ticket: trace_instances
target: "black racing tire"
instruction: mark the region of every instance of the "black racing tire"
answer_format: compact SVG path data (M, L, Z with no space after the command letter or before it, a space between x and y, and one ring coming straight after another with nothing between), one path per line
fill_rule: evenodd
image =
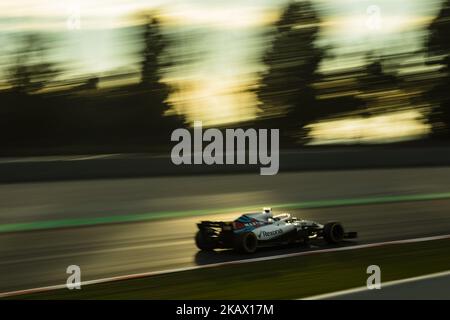
M200 250L205 251L211 251L215 249L216 247L216 242L209 236L207 232L202 231L198 231L195 237L195 241L196 245Z
M336 244L340 242L344 239L344 229L341 223L339 222L330 222L326 224L325 225L323 231L323 237L326 241L327 243L332 244Z
M242 253L253 253L255 252L257 248L258 242L256 235L252 232L246 232L239 234L236 236L235 243L235 250Z

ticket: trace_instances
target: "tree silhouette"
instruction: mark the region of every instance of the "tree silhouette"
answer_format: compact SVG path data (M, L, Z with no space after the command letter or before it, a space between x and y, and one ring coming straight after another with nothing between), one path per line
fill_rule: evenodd
M16 59L13 65L9 70L10 77L9 82L13 89L13 90L28 93L36 91L41 89L59 73L59 71L53 63L46 61L46 56L47 48L43 45L44 39L35 34L30 34L24 37L22 46L19 49L15 55Z
M142 38L143 50L139 53L140 59L140 82L138 90L141 94L135 97L139 100L135 103L146 105L153 110L151 112L152 117L161 117L169 110L170 106L167 102L171 89L167 84L163 82L163 76L170 64L167 51L170 42L167 35L163 34L158 19L149 17L149 21L143 27Z
M315 111L316 92L312 85L318 78L318 71L319 65L325 55L325 50L316 44L319 35L320 21L309 1L294 1L289 4L276 25L276 33L272 45L262 59L268 70L263 74L260 87L257 92L258 98L261 103L262 117L275 118L280 116L284 119L283 128L300 128L313 120L317 115Z
M144 25L143 40L144 47L141 53L142 58L141 65L141 84L149 88L154 88L152 87L161 88L161 76L162 70L170 64L166 61L164 61L164 54L168 44L168 39L162 34L159 22L156 18L152 18L148 23Z
M387 88L397 87L399 83L399 79L395 75L386 73L384 69L382 58L377 58L372 61L371 62L372 58L368 57L368 63L365 70L365 75L360 79L363 90L372 91L380 91Z
M433 87L428 94L428 96L434 105L430 115L430 120L433 130L434 137L441 137L450 138L450 100L448 96L448 90L450 87L450 26L450 0L444 2L439 14L429 26L429 36L426 44L430 60L429 64L437 64L441 65L440 71L442 75L442 81Z

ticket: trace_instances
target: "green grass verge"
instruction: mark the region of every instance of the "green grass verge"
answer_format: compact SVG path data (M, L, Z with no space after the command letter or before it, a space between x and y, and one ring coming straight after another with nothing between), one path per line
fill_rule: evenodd
M379 265L381 269L381 277L383 282L443 271L450 269L450 239L410 244L400 244L381 247L295 257L274 260L188 271L151 277L85 286L80 290L62 290L12 297L14 299L291 299L326 293L365 285L368 276L365 271L369 265Z
M198 210L172 211L155 212L135 214L129 214L113 216L51 220L4 224L0 224L0 233L28 231L88 226L130 222L149 221L172 218L178 218L216 214L251 211L268 205L262 203L249 206L230 208L214 208ZM339 199L329 199L288 203L277 203L269 205L274 209L309 209L345 206L370 205L416 201L425 201L450 199L450 192L445 192L441 193L420 194L400 195L390 195L374 197Z

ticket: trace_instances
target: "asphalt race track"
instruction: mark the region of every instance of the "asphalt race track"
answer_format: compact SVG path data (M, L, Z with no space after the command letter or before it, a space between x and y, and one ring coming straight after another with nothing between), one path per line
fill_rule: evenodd
M450 191L450 167L434 168L332 171L293 173L286 173L275 176L261 176L253 174L130 179L115 179L78 181L6 184L0 185L0 225L24 222L100 217L156 212L211 209L212 215L199 217L188 216L184 218L70 228L8 233L0 233L0 292L10 291L65 283L67 278L66 269L71 264L81 266L83 281L113 276L167 269L247 258L229 251L222 251L214 253L199 253L194 244L195 223L201 219L232 219L236 215L232 213L215 215L213 211L252 205L265 205L334 199L441 193ZM411 238L450 233L450 199L386 203L294 210L288 210L296 216L321 221L340 220L348 230L357 230L361 235L356 243L363 243ZM252 257L314 249L320 246L309 248L295 247L261 250Z
M366 290L333 295L333 294L324 299L343 300L450 300L450 275L447 273L443 275L431 276L430 278L420 279L398 283L394 283L388 286L382 287L382 290Z

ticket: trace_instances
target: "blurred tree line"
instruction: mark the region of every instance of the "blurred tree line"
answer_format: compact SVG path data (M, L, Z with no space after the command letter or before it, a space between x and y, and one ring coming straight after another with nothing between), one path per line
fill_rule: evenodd
M177 115L166 116L170 106L167 101L171 88L162 79L164 71L170 64L165 53L170 41L161 31L159 20L150 17L147 23L140 27L139 38L142 49L138 54L140 75L137 83L121 85L109 88L98 88L99 79L95 77L84 79L82 83L77 83L62 90L46 91L46 86L61 73L56 64L48 61L46 39L33 34L25 37L22 45L14 55L15 59L8 70L10 89L0 91L0 137L3 154L16 153L60 153L121 152L164 148L168 143L171 131L184 125L184 118Z
M64 91L46 92L44 88L63 72L46 58L47 48L44 40L34 35L28 36L15 56L15 60L8 72L11 89L0 91L0 124L2 153L22 149L31 152L47 149L53 152L118 152L150 150L156 146L168 147L171 130L187 125L184 117L177 115L168 116L171 107L167 101L173 89L163 82L163 74L171 65L166 53L168 48L178 45L162 32L158 19L149 18L147 23L141 27L140 40L143 49L139 52L140 76L138 83L117 86L109 89L97 89L99 78L93 77L78 85ZM256 91L260 111L256 120L246 124L238 123L237 127L281 128L283 146L308 142L308 125L322 119L352 114L365 117L378 113L389 112L392 105L398 108L411 107L398 91L404 90L410 83L427 88L425 94L413 99L412 103L420 102L432 106L428 116L432 129L432 138L450 139L450 100L447 93L450 82L449 67L450 55L449 26L450 0L447 0L429 27L429 36L424 46L428 56L427 63L439 65L438 75L428 78L426 82L410 82L395 73L385 71L386 57L374 57L368 52L366 67L346 70L333 74L321 74L319 70L323 60L330 57L330 48L318 45L322 23L310 1L290 1L273 29L271 44L264 54L261 61L266 67ZM341 87L336 87L335 83L342 83ZM402 55L393 59L402 60ZM394 92L391 97L385 92Z
M257 92L260 103L260 117L272 126L280 128L286 137L303 142L308 142L309 125L322 119L341 118L348 116L368 117L372 115L396 111L408 108L413 108L429 104L433 106L428 120L432 126L432 136L450 138L449 131L450 125L447 87L449 88L448 66L449 58L449 0L445 3L439 15L429 27L429 40L424 46L433 62L442 66L440 72L445 75L442 81L421 97L416 97L408 91L416 91L417 87L430 87L430 78L441 78L437 75L427 75L423 82L404 79L395 72L385 72L385 65L391 61L406 59L405 55L391 56L376 56L370 52L366 52L366 66L324 75L319 72L321 62L330 56L330 48L318 46L321 21L310 1L291 1L276 24L271 47L267 50L262 60L267 70L261 75L261 82ZM338 88L337 82L345 83L344 87ZM411 52L412 56L418 52Z
M441 9L438 15L429 26L429 36L426 45L430 59L429 63L440 66L439 72L441 76L427 94L427 98L432 101L433 105L430 117L430 122L433 128L432 134L435 138L442 139L450 139L450 97L449 93L450 85L450 0L446 0L443 4Z

